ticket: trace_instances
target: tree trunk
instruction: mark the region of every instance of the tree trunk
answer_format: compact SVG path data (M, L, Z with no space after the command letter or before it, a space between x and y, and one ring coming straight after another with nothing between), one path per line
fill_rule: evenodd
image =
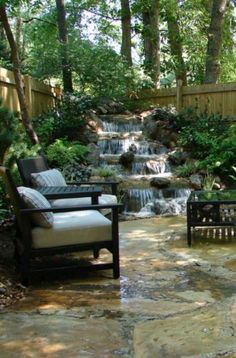
M144 29L143 32L144 58L144 67L146 72L151 78L155 88L159 87L160 83L160 45L159 22L159 0L151 0L150 3L143 5L143 14L142 12Z
M4 6L0 6L0 19L3 25L11 50L11 55L12 59L14 76L15 80L17 93L19 101L21 112L22 123L33 145L39 143L37 135L33 128L31 121L30 121L24 93L24 88L21 74L20 69L20 63L16 43L10 26L8 20L6 10Z
M132 61L131 40L131 14L130 9L129 0L121 0L121 14L122 34L122 39L121 54L123 55L127 62L129 66L132 66Z
M168 29L168 38L170 45L171 55L175 65L174 72L175 70L176 84L178 80L182 80L183 85L187 85L187 78L186 69L183 57L182 42L179 29L178 20L178 4L176 0L172 1L173 0L166 2L166 17Z
M69 60L68 49L68 38L66 20L66 14L65 9L64 0L56 0L57 16L58 27L59 33L59 38L61 45L61 53L62 65L63 83L64 91L67 92L73 92L72 74L71 69L71 65Z
M211 20L209 29L208 34L208 41L206 59L206 67L204 83L216 83L219 77L220 71L220 55L224 25L224 20L226 9L228 4L228 0L214 0L212 4L211 16Z

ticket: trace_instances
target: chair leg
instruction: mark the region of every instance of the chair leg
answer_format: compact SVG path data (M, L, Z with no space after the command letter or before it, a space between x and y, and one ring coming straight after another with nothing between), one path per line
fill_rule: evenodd
M113 269L113 277L114 279L118 279L120 276L120 272L119 265L117 266L116 264L115 267Z
M25 286L27 287L29 285L30 281L30 258L24 255L23 254L20 258L20 267L21 283Z
M113 258L113 277L114 279L118 279L120 276L120 270L119 253L119 246L117 243L115 246L114 244L112 256Z

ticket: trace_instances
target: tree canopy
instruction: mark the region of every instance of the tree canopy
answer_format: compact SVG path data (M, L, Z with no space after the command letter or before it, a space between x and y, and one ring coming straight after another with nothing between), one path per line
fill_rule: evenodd
M105 96L122 96L129 90L137 90L144 87L172 86L178 78L187 84L212 83L236 80L235 66L236 62L235 39L236 25L235 3L231 0L148 0L144 2L140 0L39 0L25 0L5 1L1 0L0 5L4 6L14 35L18 51L21 71L52 84L64 84L65 90L77 90L90 94ZM12 59L3 26L0 21L0 66L12 69Z

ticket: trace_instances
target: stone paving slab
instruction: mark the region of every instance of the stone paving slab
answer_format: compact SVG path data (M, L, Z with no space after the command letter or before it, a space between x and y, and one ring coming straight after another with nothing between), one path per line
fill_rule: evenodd
M0 356L5 358L32 357L39 358L44 357L48 357L52 358L57 357L92 357L96 358L117 357L117 355L125 353L122 328L120 324L115 320L79 319L77 317L61 316L51 314L45 315L38 315L34 314L29 316L22 314L10 314L1 317L0 326L1 335L0 340Z
M86 276L60 277L56 279L36 282L26 291L26 298L4 311L0 311L0 357L7 358L55 357L84 358L90 357L101 358L119 357L130 358L178 358L182 357L201 358L236 357L236 239L229 242L211 242L208 236L195 237L192 248L188 248L186 241L186 218L182 217L146 219L120 223L121 240L121 276L119 280L112 279L110 271L93 272Z
M214 357L216 353L226 356L227 353L233 354L234 351L236 357L236 294L235 297L229 302L190 313L168 318L164 320L155 320L143 323L137 324L134 330L134 340L135 354L136 358L142 358L163 357L167 358L178 357Z

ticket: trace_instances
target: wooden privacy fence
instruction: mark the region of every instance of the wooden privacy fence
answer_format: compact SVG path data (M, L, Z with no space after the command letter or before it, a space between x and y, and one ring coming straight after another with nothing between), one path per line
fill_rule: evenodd
M166 89L156 89L144 90L131 97L138 105L159 105L160 107L171 105L175 106L178 111L184 108L198 106L200 112L203 112L207 108L209 113L219 113L225 116L229 116L235 119L236 117L236 83L216 84L207 84L195 86L182 86L182 81L178 81L177 87Z
M26 75L23 78L24 88L26 101L30 117L33 117L38 115L55 105L57 99L61 99L61 92L60 88L56 87L49 86L37 80L33 79ZM3 100L3 105L12 111L19 111L20 113L20 108L17 94L16 89L15 81L13 72L0 67L0 96Z

